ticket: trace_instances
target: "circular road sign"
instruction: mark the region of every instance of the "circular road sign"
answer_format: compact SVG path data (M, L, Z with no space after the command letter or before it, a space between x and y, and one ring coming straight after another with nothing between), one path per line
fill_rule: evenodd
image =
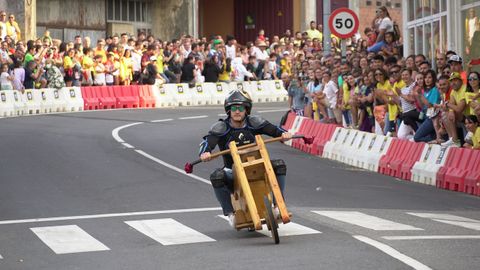
M345 39L350 37L357 33L359 26L359 21L358 17L355 12L350 9L346 8L339 8L332 12L329 18L329 27L332 33L340 38Z

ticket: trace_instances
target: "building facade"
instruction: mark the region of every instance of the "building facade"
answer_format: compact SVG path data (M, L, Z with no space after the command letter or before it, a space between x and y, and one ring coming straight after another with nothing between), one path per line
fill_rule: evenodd
M463 57L466 63L471 60L480 58L479 50L475 48L480 46L480 0L403 0L404 23L403 27L404 39L404 54L406 55L422 53L431 59L435 59L436 53L451 50L455 51Z

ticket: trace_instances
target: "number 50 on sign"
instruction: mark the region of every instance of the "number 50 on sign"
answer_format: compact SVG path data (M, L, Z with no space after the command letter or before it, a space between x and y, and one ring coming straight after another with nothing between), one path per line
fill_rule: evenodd
M359 26L359 20L357 15L351 10L347 8L339 8L332 12L329 18L329 27L332 33L340 38L344 39L349 38L357 33Z

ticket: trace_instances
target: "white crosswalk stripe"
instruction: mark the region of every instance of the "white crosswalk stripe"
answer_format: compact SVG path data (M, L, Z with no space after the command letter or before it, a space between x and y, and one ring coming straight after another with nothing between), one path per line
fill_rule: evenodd
M429 213L416 213L410 212L406 214L408 214L419 217L424 218L431 219L435 221L443 223L462 227L474 230L480 231L480 221L478 220L463 217L454 215L447 214Z
M30 228L43 242L57 254L63 254L84 252L99 251L109 250L109 248L100 242L76 225L66 225L64 226L58 226L40 227Z
M388 231L411 230L423 230L423 229L400 223L395 222L374 216L366 214L356 211L311 211L314 213L334 219L343 222L378 231Z
M194 243L207 242L212 242L217 241L189 227L184 225L173 219L169 218L163 219L142 220L132 221L125 221L125 223L142 233L153 239L158 242L164 245L173 245Z
M320 234L321 232L302 225L293 222L289 222L291 223L283 224L284 223L279 224L278 233L280 237L285 236L305 235L312 234ZM263 225L262 230L257 232L270 237L271 235L270 230L269 232L266 226L267 225ZM227 217L222 215L218 215L218 218L219 217L227 221L228 221Z

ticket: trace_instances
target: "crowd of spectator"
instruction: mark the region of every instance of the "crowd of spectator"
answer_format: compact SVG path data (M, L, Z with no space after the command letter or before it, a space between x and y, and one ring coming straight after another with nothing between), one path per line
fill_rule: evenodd
M346 57L342 59L339 39L331 34L331 52L323 49L323 26L312 21L307 31L293 33L289 29L281 36L269 36L261 29L255 41L239 45L233 36L217 36L198 38L187 35L168 41L163 41L151 35L130 36L125 33L98 40L94 45L88 37L76 36L73 41L53 40L47 30L41 38L22 42L21 32L12 15L6 23L6 12L1 12L0 27L2 40L0 51L1 72L0 83L2 90L9 89L60 88L65 86L150 84L161 83L195 83L282 79L288 92L290 109L298 114L324 122L333 123L364 131L417 141L460 147L480 148L480 130L479 126L480 106L479 72L469 71L471 65L463 62L462 58L453 51L437 52L434 59L428 59L423 54L404 56L400 33L385 7L377 9L377 15L371 26L347 41Z

